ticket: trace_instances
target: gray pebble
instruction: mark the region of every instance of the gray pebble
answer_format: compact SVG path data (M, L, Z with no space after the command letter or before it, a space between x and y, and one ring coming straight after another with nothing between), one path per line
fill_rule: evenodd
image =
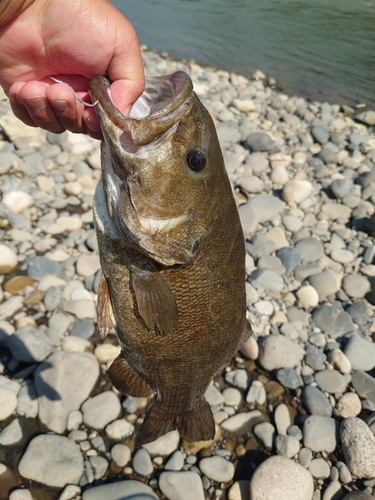
M324 251L323 245L320 241L315 238L305 238L300 240L296 243L295 248L299 253L302 259L309 262L315 262L323 255Z
M313 454L312 453L311 449L304 447L302 448L301 448L298 455L299 461L302 466L306 468L308 468L311 462Z
M47 310L52 311L56 309L59 305L61 301L62 297L62 293L61 288L55 286L51 286L47 291L44 297L43 301Z
M296 248L290 247L284 247L276 251L276 256L280 259L286 271L287 276L298 266L301 261L301 257L300 253Z
M176 450L169 459L166 463L164 467L165 470L178 471L182 470L184 463L184 457L181 451L177 450Z
M235 470L233 464L224 458L217 456L211 456L213 457L204 458L200 461L199 466L202 473L210 479L220 482L228 482L233 479Z
M266 268L261 269L257 269L250 274L249 281L257 290L270 290L281 291L284 286L284 282L282 277L273 271Z
M354 417L349 417L341 422L340 434L343 452L345 457L345 461L351 473L360 478L369 479L375 478L375 437L368 426L360 418Z
M52 352L52 345L47 335L42 330L26 326L16 331L9 339L8 344L14 356L17 360L29 363L40 362L46 359L48 355Z
M324 391L332 394L335 393L344 393L348 384L347 380L345 378L341 373L336 370L323 370L315 373L315 379L320 388Z
M62 265L60 263L41 256L37 256L29 259L27 265L27 275L33 279L38 281L42 279L43 277L48 275L61 276L63 269Z
M310 414L314 415L318 415L326 417L330 417L332 414L332 408L329 402L321 390L311 385L306 385L303 390L303 402L305 407Z
M92 487L85 490L82 495L82 500L117 500L125 498L129 499L134 498L138 500L158 500L158 496L154 492L151 487L139 481L131 480L123 480L121 481L115 482Z
M356 370L352 375L352 384L355 390L361 398L365 398L371 400L375 405L375 378L365 372L361 370Z
M268 451L272 451L275 434L275 428L271 423L267 422L262 422L256 425L255 424L253 431L255 435L260 443L262 447Z
M159 486L163 494L170 500L204 500L205 498L202 481L198 473L190 471L172 472L162 472L159 479Z
M264 338L260 346L261 347L260 352L259 361L263 368L269 371L282 368L292 368L299 365L305 353L302 347L281 335L271 335Z
M291 368L285 368L277 370L276 376L277 380L285 387L291 389L296 389L304 385L303 381L300 375L296 371L295 369Z
M70 335L82 338L86 340L89 340L93 335L95 331L95 326L93 322L88 320L82 320L84 321L79 321L75 324L70 333Z
M288 458L291 458L298 454L300 447L300 443L295 437L287 435L277 435L275 439L275 447L278 455Z
M303 428L304 446L315 452L320 452L325 451L329 453L333 452L335 450L337 441L336 437L337 433L336 424L335 420L331 418L315 415L311 415L305 420Z
M350 336L346 344L344 349L344 353L349 360L352 366L353 370L357 370L370 371L375 367L375 343L367 341L361 337L357 333L353 332Z
M35 385L32 380L27 379L25 382L18 395L18 402L17 411L18 415L23 416L27 418L35 418L38 414L38 408L39 406L38 401L38 397Z

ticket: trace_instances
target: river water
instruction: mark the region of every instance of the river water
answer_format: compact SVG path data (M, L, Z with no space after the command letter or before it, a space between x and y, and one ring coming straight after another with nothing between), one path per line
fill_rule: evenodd
M125 0L113 0L113 4L131 21L137 30L140 42L157 51L165 51L176 59L193 59L202 64L207 64L249 76L257 69L277 79L286 93L302 95L311 99L327 100L332 103L346 103L352 105L364 103L375 109L375 0Z

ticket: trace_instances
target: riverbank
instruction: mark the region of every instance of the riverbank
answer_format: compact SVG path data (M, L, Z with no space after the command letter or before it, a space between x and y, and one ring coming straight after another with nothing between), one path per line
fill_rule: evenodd
M0 301L0 492L11 499L117 499L119 488L124 499L141 493L144 498L194 499L219 498L250 499L331 500L370 500L375 492L375 263L374 229L375 173L375 121L373 113L362 114L353 108L285 95L265 84L261 72L252 80L228 72L175 61L151 52L143 51L147 74L167 74L182 69L191 75L197 93L214 117L228 172L235 194L246 238L247 309L255 333L223 372L217 375L206 396L214 412L217 428L215 441L190 445L180 441L177 430L142 448L136 446L136 435L148 400L124 397L115 392L107 376L108 366L118 353L117 341L111 334L102 342L96 330L95 304L100 271L91 207L94 190L100 176L99 141L73 134L54 135L23 126L12 115L5 96L0 100L0 268L1 278Z

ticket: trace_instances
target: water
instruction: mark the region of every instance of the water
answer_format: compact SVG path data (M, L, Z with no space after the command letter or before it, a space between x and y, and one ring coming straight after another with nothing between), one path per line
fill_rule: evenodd
M353 105L363 102L375 109L374 77L375 73L375 0L145 0L113 0L113 2L135 26L141 42L158 51L165 51L177 59L194 59L199 63L211 65L250 76L257 68L277 79L286 93L302 95L309 98Z

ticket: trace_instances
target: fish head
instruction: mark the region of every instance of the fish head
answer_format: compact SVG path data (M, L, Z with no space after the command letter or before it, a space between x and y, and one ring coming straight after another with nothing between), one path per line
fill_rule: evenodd
M111 100L110 83L106 78L99 76L91 79L89 88L92 99L98 100L97 111L104 139L102 143L102 158L103 180L107 209L113 223L120 234L148 256L163 265L183 264L192 260L198 253L203 241L209 233L221 198L216 195L218 179L225 171L221 152L214 124L209 114L194 92L191 80L186 73L180 71L170 75L146 79L145 91L131 108L127 116L120 113Z

